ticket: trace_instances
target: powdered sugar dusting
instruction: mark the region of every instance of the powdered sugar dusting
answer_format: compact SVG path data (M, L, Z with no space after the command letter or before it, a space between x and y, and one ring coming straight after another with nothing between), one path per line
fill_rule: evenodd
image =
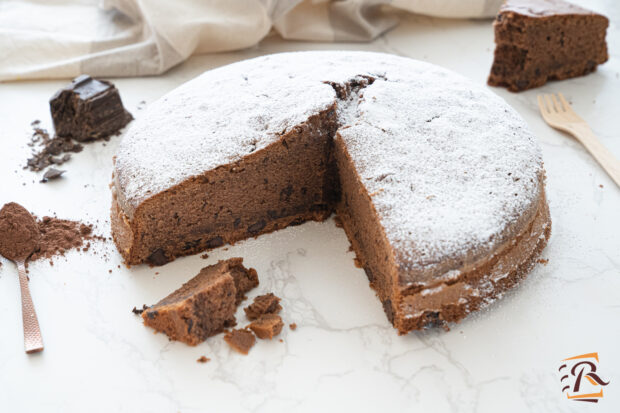
M276 141L280 134L303 122L310 116L338 102L339 139L343 139L379 215L389 240L395 248L403 253L402 263L424 267L472 249L491 250L509 226L529 210L541 192L542 157L534 138L519 115L500 98L456 74L429 64L385 54L357 52L304 52L272 55L238 63L208 72L172 92L153 104L132 127L121 143L117 156L115 175L128 214L144 200L190 177L224 164L229 164ZM354 79L375 79L340 101L332 84L342 85Z
M363 90L355 124L339 132L344 141L384 226L388 239L403 255L403 265L428 266L459 255L465 250L479 249L485 252L492 249L505 229L520 218L539 197L542 160L537 143L519 115L501 99L455 75L449 75L439 69L393 82L390 73Z

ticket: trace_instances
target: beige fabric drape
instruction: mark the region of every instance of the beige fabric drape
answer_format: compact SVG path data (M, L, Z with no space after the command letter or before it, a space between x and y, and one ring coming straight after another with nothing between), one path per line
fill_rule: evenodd
M227 0L59 0L2 0L0 4L0 81L40 78L70 78L84 72L96 76L136 76L160 74L195 54L243 49L256 44L273 29L285 39L324 41L369 41L396 25L397 21L390 9L395 9L441 17L490 17L496 13L502 0Z

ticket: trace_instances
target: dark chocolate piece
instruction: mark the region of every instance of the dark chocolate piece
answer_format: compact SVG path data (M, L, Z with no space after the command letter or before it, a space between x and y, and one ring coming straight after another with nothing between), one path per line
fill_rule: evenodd
M54 180L60 178L64 172L67 172L64 170L59 170L52 167L47 170L44 174L40 182L42 183L46 183L50 180Z
M112 83L106 81L94 79L87 75L81 75L73 80L71 84L58 91L50 100L51 113L57 136L70 137L79 141L85 141L106 138L116 133L134 118L124 108L118 90Z

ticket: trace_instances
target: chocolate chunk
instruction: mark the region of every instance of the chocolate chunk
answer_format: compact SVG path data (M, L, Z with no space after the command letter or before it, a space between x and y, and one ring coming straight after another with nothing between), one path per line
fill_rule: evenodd
M262 229L264 229L266 225L266 221L264 220L260 220L254 224L249 226L247 230L250 234L255 234L259 233Z
M124 109L118 90L110 82L94 79L87 75L81 75L73 80L71 84L58 91L50 100L50 107L56 135L63 137L70 137L79 141L85 141L109 137L117 132L133 119L130 113Z
M57 179L61 177L64 172L67 172L64 170L60 170L53 168L49 168L44 174L40 182L45 183L51 180Z
M211 238L211 239L207 241L206 246L209 248L215 248L220 246L223 245L223 241L222 237L218 236L217 237Z
M160 266L165 264L169 261L168 260L163 250L161 249L156 249L147 259L149 263L156 266Z
M386 299L383 303L383 307L387 317L389 321L393 324L394 320L394 316L393 311L392 304L390 299Z

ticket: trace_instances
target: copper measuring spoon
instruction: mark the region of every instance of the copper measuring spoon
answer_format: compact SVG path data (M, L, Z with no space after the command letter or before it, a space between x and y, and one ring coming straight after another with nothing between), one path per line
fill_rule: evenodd
M0 254L17 265L21 292L23 326L24 334L24 344L26 353L35 353L43 350L43 342L37 317L29 290L25 267L25 263L34 251L38 249L40 241L40 233L33 217L27 210L17 203L6 203L0 211Z

